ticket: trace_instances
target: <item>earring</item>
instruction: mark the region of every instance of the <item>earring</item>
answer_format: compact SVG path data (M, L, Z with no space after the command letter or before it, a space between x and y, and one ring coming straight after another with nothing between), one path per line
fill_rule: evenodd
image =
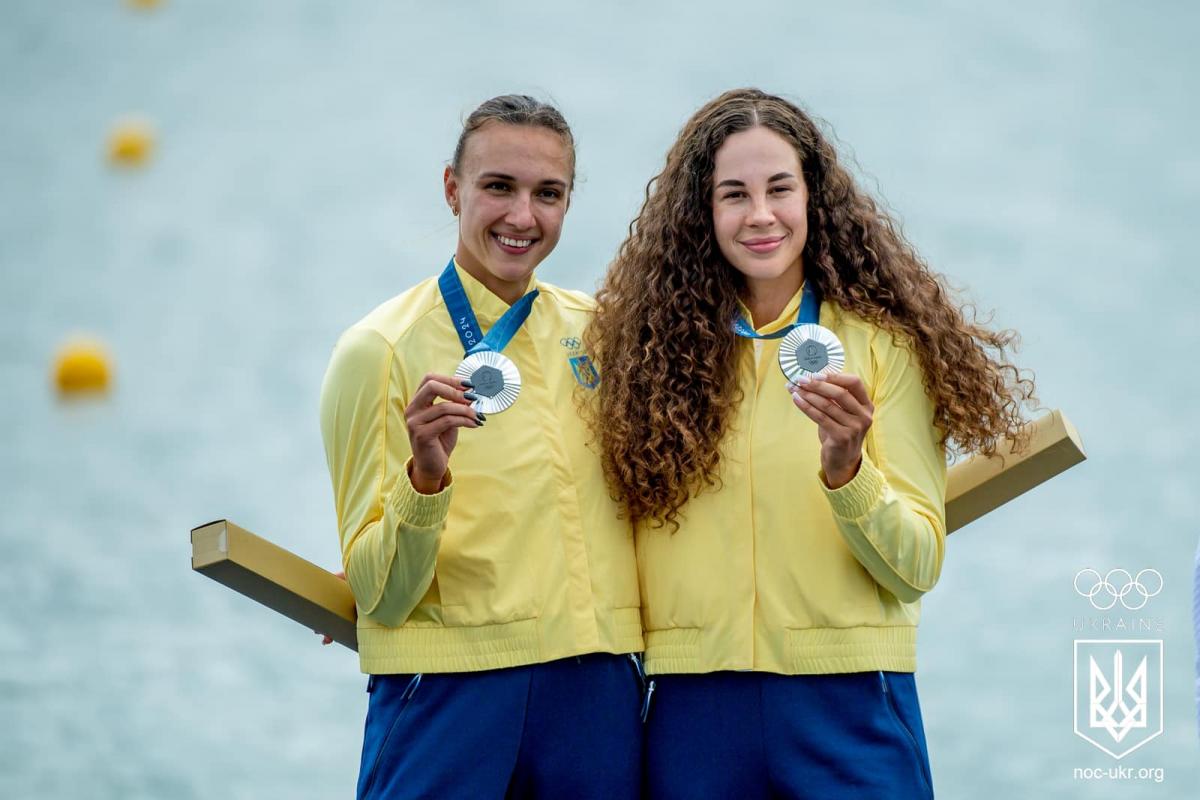
M451 207L452 215L456 217L459 215L459 208L455 205Z

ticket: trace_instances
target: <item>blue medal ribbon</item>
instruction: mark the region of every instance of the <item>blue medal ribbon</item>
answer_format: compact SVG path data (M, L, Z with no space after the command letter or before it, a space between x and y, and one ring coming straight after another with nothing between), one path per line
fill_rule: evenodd
M768 340L782 338L799 325L806 324L819 324L820 298L811 281L805 281L797 321L778 331L767 334L758 334L750 324L739 314L734 318L733 329L739 337Z
M540 292L536 289L532 290L510 307L484 336L482 332L462 283L455 269L453 256L438 281L440 291L456 331L467 355L482 351L502 351L530 315L533 303Z

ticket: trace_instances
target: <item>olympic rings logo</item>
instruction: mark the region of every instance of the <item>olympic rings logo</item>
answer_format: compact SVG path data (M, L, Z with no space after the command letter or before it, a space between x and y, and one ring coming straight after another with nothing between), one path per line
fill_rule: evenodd
M1087 567L1077 573L1074 580L1075 591L1081 596L1086 597L1096 610L1111 610L1119 601L1125 609L1132 611L1139 610L1145 606L1149 599L1159 594L1163 587L1163 580L1160 573L1153 569L1144 569L1134 575L1123 569L1113 569L1102 577L1098 571ZM1143 575L1149 579L1143 584ZM1081 587L1081 579L1084 583Z
M579 338L571 337L565 337L560 340L560 344L568 349L575 350L581 348L581 342Z

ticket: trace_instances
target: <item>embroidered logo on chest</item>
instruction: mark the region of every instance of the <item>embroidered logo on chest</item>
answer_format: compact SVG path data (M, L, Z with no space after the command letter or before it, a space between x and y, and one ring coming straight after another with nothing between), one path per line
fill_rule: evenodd
M579 337L565 337L560 339L560 343L566 350L568 354L568 362L578 384L587 389L595 389L601 380L597 368L588 355L582 351L582 343Z

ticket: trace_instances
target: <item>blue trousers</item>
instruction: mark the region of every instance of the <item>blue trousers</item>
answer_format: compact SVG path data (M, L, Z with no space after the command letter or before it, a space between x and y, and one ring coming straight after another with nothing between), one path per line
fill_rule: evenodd
M627 798L640 796L642 739L640 716L642 688L636 665L625 655L594 654L541 664L481 672L369 676L369 700L357 794L358 800L485 798Z
M913 674L884 672L789 676L751 672L720 672L707 674L655 676L655 689L646 727L646 794L652 798L739 798L792 798L874 800L926 800L932 797L932 779Z

